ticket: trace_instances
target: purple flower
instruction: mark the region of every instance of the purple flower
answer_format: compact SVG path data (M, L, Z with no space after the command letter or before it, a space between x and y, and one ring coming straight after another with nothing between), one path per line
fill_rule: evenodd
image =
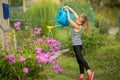
M36 55L36 59L38 63L44 63L48 62L49 58L49 55L47 54L42 54L37 56Z
M12 54L7 54L6 56L5 54L5 59L9 61L10 64L15 64L15 62L14 55Z
M21 23L20 22L16 22L15 21L14 26L16 29L17 30L21 29L20 28Z
M47 59L49 58L49 55L47 54L42 54L41 56Z
M20 27L21 22L15 22L14 25L14 27Z
M61 72L62 72L62 70L58 64L58 61L55 61L55 63L52 67L52 71L53 69L56 73Z
M40 28L33 28L34 36L38 35L39 34L40 34L42 29Z
M50 56L53 56L57 53L55 51L51 51L50 54Z
M4 46L8 46L9 44L9 42L5 41L4 44Z
M26 74L28 74L28 70L29 72L28 68L23 68L23 72Z
M56 51L56 52L60 50L60 46L53 46L54 51Z
M61 44L55 40L50 38L46 38L46 40L51 51L55 51L56 52L60 50L60 48Z
M36 59L38 63L46 63L47 61L47 59L45 57L41 56L36 56Z
M26 60L22 55L19 60L21 63L26 61Z
M48 63L52 63L54 60L52 58L48 58Z
M42 50L41 48L35 48L35 52L36 54L40 54Z
M40 37L39 39L36 39L37 44L38 43L42 42L41 41Z
M57 42L56 41L56 40L50 38L46 38L46 40L48 44L48 45L52 45Z

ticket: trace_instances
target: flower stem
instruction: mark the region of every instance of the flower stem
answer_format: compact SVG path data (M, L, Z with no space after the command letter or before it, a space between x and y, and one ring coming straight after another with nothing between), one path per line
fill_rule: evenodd
M17 76L18 80L21 80L20 76L18 75L14 67L12 67L14 72L15 72L16 76Z

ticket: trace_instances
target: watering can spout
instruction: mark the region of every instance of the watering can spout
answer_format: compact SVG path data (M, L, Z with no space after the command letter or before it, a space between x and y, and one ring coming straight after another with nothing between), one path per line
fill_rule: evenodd
M53 28L58 28L64 26L62 24L58 24L58 25L53 26Z

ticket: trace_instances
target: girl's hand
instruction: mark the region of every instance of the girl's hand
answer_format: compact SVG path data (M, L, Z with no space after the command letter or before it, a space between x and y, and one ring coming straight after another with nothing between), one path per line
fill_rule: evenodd
M68 6L65 6L62 8L67 9Z
M64 9L68 15L69 11L68 9Z
M68 12L68 9L65 8L64 10L67 12Z
M70 18L69 11L68 9L63 9L66 11L68 19Z

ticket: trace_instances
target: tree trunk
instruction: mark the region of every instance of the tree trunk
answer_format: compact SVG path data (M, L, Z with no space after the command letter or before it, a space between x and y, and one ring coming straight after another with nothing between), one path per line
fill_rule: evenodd
M100 0L100 7L102 7L104 3L104 0Z

